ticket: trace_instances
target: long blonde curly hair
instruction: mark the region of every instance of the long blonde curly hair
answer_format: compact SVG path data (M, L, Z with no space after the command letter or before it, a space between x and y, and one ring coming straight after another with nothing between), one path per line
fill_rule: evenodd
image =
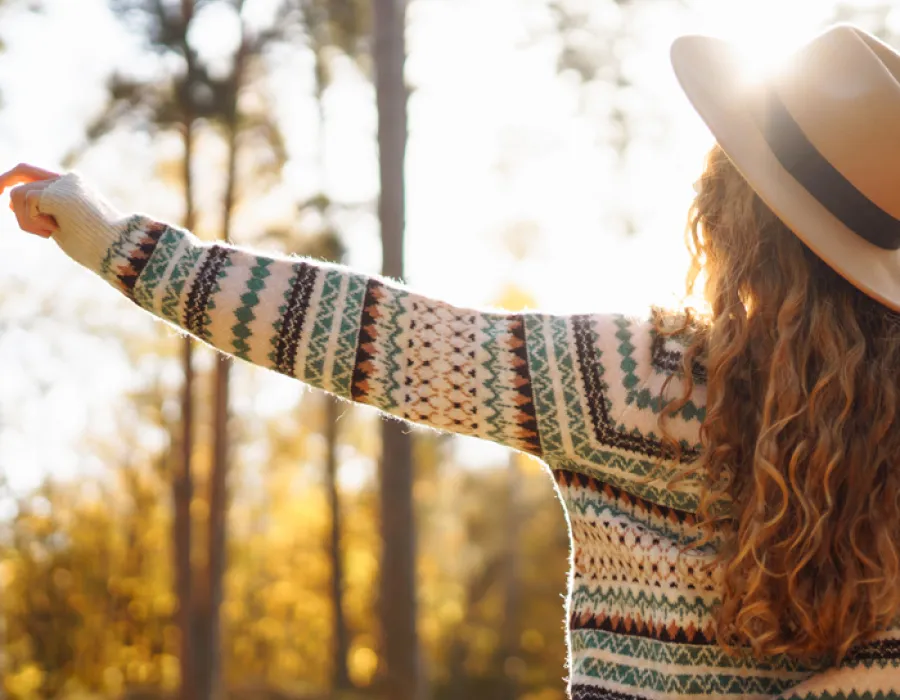
M692 365L701 356L706 364L707 408L701 431L702 455L683 472L700 474L703 484L699 514L706 542L724 526L729 535L716 560L724 572L723 598L717 616L717 642L733 653L749 644L755 655L785 654L840 663L852 646L896 621L900 607L900 317L858 291L815 256L759 198L717 145L708 154L699 192L690 209L686 238L692 259L686 285L689 296L701 292L708 308L687 310L677 331L691 331L692 337L679 375L685 378L684 395L670 401L660 416L660 426L693 392ZM659 332L673 333L670 323L658 325Z

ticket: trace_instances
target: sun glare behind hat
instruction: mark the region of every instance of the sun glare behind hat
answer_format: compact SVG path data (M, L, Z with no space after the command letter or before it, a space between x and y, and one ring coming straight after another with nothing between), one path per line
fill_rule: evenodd
M729 158L775 214L826 263L862 291L894 310L900 311L900 53L864 31L848 25L836 25L817 36L784 61L777 72L762 80L747 82L740 55L732 44L707 36L680 36L671 47L671 60L680 85Z

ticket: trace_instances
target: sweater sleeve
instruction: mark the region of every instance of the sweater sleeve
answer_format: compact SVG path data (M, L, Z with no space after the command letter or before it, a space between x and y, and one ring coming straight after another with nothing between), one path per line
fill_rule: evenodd
M54 216L60 228L54 239L73 260L94 271L143 309L225 353L282 373L350 400L370 405L404 420L460 434L482 437L539 456L541 451L525 343L526 315L497 313L460 308L418 295L401 285L382 278L360 274L345 267L299 258L264 254L226 244L203 242L187 231L139 214L124 217L73 172L48 185L41 197L40 212Z

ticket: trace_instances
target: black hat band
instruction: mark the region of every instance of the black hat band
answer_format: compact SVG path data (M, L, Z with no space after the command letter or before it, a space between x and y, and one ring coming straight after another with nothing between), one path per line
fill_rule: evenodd
M839 172L816 148L809 140L773 89L767 88L767 108L763 115L757 115L756 119L767 141L778 161L815 199L848 228L869 242L885 250L900 250L900 222L869 199Z

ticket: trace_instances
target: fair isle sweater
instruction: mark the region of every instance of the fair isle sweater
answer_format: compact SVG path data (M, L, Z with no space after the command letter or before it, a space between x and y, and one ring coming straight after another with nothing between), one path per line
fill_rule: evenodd
M39 209L55 217L60 227L54 239L70 257L96 273L146 311L226 353L416 424L490 440L543 459L554 478L572 538L566 609L570 696L575 700L799 697L810 698L900 698L900 629L854 650L840 668L822 671L781 655L758 662L750 654L728 657L716 643L713 620L720 597L721 571L703 567L715 557L715 545L678 551L697 537L698 481L692 478L670 488L665 485L680 465L663 457L658 420L661 383L679 367L684 340L657 334L651 321L615 315L562 315L476 311L422 296L396 283L338 266L201 241L188 232L141 214L123 216L73 173L46 188ZM692 398L666 426L682 446L682 461L697 458L705 397L703 366L697 364ZM674 396L682 387L673 379Z

